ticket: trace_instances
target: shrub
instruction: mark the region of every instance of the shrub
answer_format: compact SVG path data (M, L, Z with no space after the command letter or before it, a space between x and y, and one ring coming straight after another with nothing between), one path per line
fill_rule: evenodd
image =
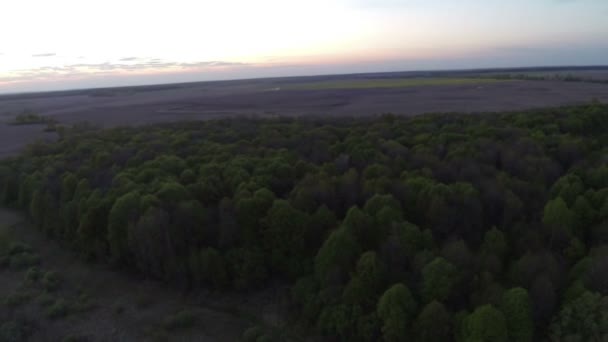
M61 318L67 316L69 312L69 307L67 301L63 299L57 299L46 311L46 315L48 318L55 319Z
M267 334L264 334L260 336L256 339L256 342L271 342L275 340L271 337L271 336Z
M33 266L28 269L25 275L24 279L27 285L28 284L35 284L40 278L41 273L39 268L37 266Z
M85 342L90 341L90 338L88 336L84 335L68 335L61 341L64 342Z
M256 342L260 336L261 337L263 334L263 330L258 326L254 326L249 328L244 332L242 336L242 340L245 342Z
M4 226L0 226L0 256L2 256L6 255L9 251L10 245L11 243L11 239L9 234Z
M26 321L21 319L6 321L0 325L0 341L17 342L26 341L31 329L29 325Z
M81 293L73 304L71 308L72 312L84 312L89 311L95 308L95 304L91 299L90 295L89 295L85 293Z
M41 306L42 307L48 307L55 303L55 297L52 295L47 293L43 293L39 295L36 300L37 304Z
M59 288L61 281L59 276L57 272L55 271L49 271L44 274L44 275L41 280L43 286L45 290L51 292L55 291Z
M19 290L7 296L4 300L4 304L10 307L16 307L28 302L32 298L33 294L29 291L28 291Z
M39 255L26 252L15 254L16 255L11 255L9 259L9 267L13 270L21 270L33 266L38 265L40 261Z
M31 253L32 251L32 247L27 244L20 242L13 242L9 244L8 254L12 256L23 253Z
M182 310L178 312L165 318L163 322L163 327L166 329L171 331L181 329L186 329L192 327L196 321L196 317L195 313L190 310Z
M10 263L10 258L7 256L0 256L0 269L3 269L9 267Z

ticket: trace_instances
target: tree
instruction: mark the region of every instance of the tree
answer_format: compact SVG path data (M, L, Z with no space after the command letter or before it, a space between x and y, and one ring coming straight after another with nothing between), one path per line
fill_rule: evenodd
M473 313L466 317L463 323L464 327L463 329L465 341L478 342L508 341L509 339L506 320L502 312L490 305L479 306Z
M546 228L548 230L550 239L549 244L551 247L555 241L560 242L568 241L571 234L572 225L574 216L568 207L566 203L561 197L557 197L557 198L548 202L544 208L543 217L543 224Z
M110 211L108 219L108 234L107 238L110 248L111 258L116 262L123 262L127 260L128 244L128 225L134 223L137 219L139 209L140 195L135 192L130 192L117 199Z
M276 200L261 223L264 227L263 234L263 243L266 249L266 254L269 255L270 263L274 269L294 279L308 271L312 267L310 251L317 248L310 246L307 240L307 232L310 222L310 217L305 213L293 208L286 200Z
M348 210L342 224L345 228L349 230L356 239L359 244L365 249L374 249L374 248L380 237L380 231L369 215L358 207L354 206Z
M343 298L348 303L366 306L373 304L384 282L385 276L385 270L384 266L373 251L369 251L362 254L357 263L356 270L344 291Z
M605 341L608 337L608 298L592 292L586 292L579 297L565 305L554 319L550 327L550 335L553 340L558 341Z
M259 288L267 278L268 272L264 259L264 253L258 248L235 248L230 250L226 254L226 264L229 266L234 288L238 290L243 290Z
M353 333L356 324L356 320L358 313L352 313L352 307L344 304L328 305L324 308L319 317L317 324L323 335L330 337L338 337L342 340L349 340L349 338Z
M315 268L315 272L321 283L324 286L343 284L347 278L349 272L353 266L360 249L360 248L350 232L342 227L332 232L319 250L314 260Z
M425 341L432 342L447 341L451 339L452 335L452 316L441 302L433 301L425 306L419 314L414 324L414 329L417 341Z
M532 341L534 336L534 321L532 315L532 311L531 302L527 290L519 287L517 288L513 288L505 292L502 297L501 310L504 314L509 332L509 340L523 342L528 341Z
M136 224L132 225L128 230L127 239L129 251L133 258L133 262L139 271L159 279L164 279L167 273L166 265L171 257L168 253L168 245L166 240L167 232L170 228L170 216L166 211L160 208L151 207L139 219Z
M498 256L501 260L505 257L508 251L508 245L504 233L500 230L494 227L484 234L484 239L481 247L481 251L483 255L494 255Z
M458 278L458 272L455 266L454 266L441 257L437 257L423 268L422 273L422 286L421 293L423 298L427 303L433 300L443 301L449 298Z
M382 322L382 335L385 341L402 341L407 339L409 335L409 327L414 316L417 310L417 305L410 291L404 284L398 283L389 288L380 298L378 302L377 309L378 316Z
M202 284L209 286L216 289L225 289L228 284L228 276L224 259L216 249L209 247L211 248L206 248L200 251L199 262L200 267L197 271L201 280Z

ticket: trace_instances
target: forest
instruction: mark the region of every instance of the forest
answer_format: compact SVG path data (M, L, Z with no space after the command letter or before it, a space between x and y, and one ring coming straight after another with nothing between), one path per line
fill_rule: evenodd
M608 106L595 102L587 105L504 113L466 114L430 114L413 117L386 115L362 118L313 117L264 119L240 118L116 128L101 130L86 125L58 130L58 142L32 144L23 154L0 162L0 203L24 211L42 232L87 261L113 264L118 269L152 278L185 292L203 288L221 292L249 292L279 283L290 285L289 313L292 325L312 338L330 341L604 341L608 336Z

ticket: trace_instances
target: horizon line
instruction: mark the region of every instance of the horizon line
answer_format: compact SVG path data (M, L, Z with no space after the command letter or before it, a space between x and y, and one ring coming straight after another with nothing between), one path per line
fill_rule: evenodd
M94 87L85 87L67 88L54 90L5 92L0 91L0 98L7 96L32 95L39 94L52 94L66 92L129 88L138 88L176 85L174 86L208 83L233 82L244 81L289 79L300 78L310 78L326 76L353 76L376 75L418 73L435 72L433 73L448 72L477 72L482 73L486 72L501 71L550 70L556 70L579 69L579 70L608 69L608 64L602 65L559 65L549 66L535 65L523 66L501 67L469 68L433 69L424 69L402 70L370 72L336 73L324 73L305 75L290 75L274 77L257 77L233 78L182 82L136 83L126 85Z

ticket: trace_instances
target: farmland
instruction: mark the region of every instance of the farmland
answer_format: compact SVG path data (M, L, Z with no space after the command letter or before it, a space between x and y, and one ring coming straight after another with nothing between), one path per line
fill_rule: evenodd
M372 89L395 88L434 86L447 86L470 85L476 85L480 86L491 83L500 82L506 82L505 80L493 79L488 78L484 79L474 78L404 78L400 79L371 79L361 80L339 81L329 81L309 83L305 83L289 87L286 89L314 90L337 89Z
M16 153L29 143L40 139L53 140L57 134L44 131L47 125L43 123L31 125L11 125L17 116L25 111L44 117L60 126L84 122L100 127L110 127L190 120L208 120L239 116L260 118L280 116L299 117L363 117L389 113L404 116L443 112L460 112L471 113L522 110L536 108L583 104L595 99L608 102L607 85L556 81L504 81L492 79L492 75L506 71L420 72L322 76L194 83L169 85L86 90L0 96L0 157ZM605 70L577 70L589 74L603 75ZM511 72L564 72L560 71L516 70Z

